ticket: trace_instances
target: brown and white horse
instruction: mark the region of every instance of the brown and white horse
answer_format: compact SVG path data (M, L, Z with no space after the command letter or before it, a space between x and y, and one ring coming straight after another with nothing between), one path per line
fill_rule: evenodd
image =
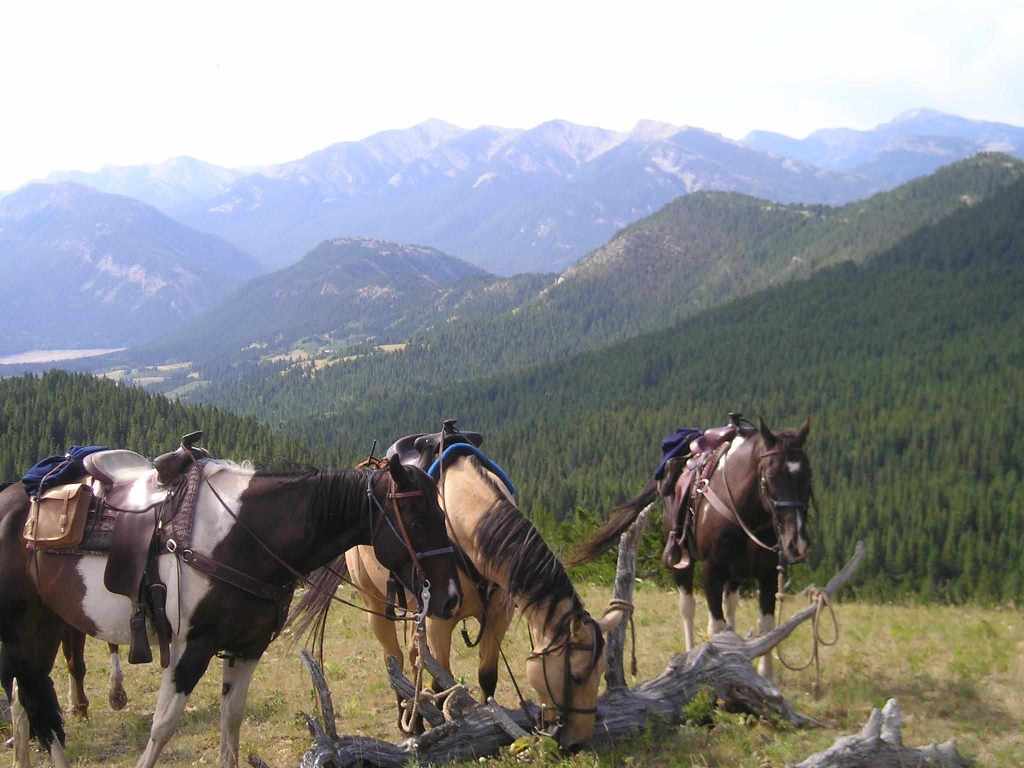
M811 465L803 448L811 426L809 420L799 429L774 433L762 423L759 429L742 430L732 441L709 479L707 491L697 494L694 504L696 559L703 561L704 588L709 612L709 636L726 628L734 629L740 583L752 579L758 581L760 616L758 629L761 634L774 627L778 568L805 560L809 549L808 516L811 494ZM572 561L585 562L605 551L657 495L656 484L652 479L640 495L611 511L608 522L587 542L578 549ZM684 568L670 568L679 590L685 649L689 652L694 646L693 563ZM759 662L759 672L770 679L773 671L770 655L764 655ZM665 516L666 535L675 524Z
M191 550L265 585L277 586L289 601L297 572L306 575L355 545L371 544L378 556L414 594L426 579L433 585L426 611L443 618L457 611L460 600L457 571L432 480L422 472L391 461L387 471L310 472L299 474L261 474L222 462L206 461L193 519ZM30 734L49 750L56 768L65 768L63 723L50 674L66 624L110 643L128 644L131 601L104 589L105 555L29 553L21 537L29 507L23 488L18 484L0 495L0 678L11 702L15 739L15 765L28 767ZM136 765L151 768L174 732L190 694L216 653L224 655L221 712L221 766L234 768L238 762L239 733L247 692L255 666L280 626L284 604L262 598L193 568L180 550L160 555L158 569L167 588L167 610L172 632L170 664L164 671L148 744Z
M492 695L497 682L497 652L514 609L524 614L534 651L526 661L526 676L544 706L544 722L563 748L571 749L589 740L593 735L599 679L604 666L604 637L625 617L622 609L609 610L598 620L590 616L564 568L530 521L521 514L507 486L473 455L459 455L447 462L438 485L451 539L484 580L498 587L488 604L481 646L479 681L485 695ZM349 573L370 609L383 613L387 603L387 576L368 547L357 547L346 554ZM464 609L449 619L427 619L428 646L440 663L450 670L451 636L459 619L468 616L480 617L484 608L475 582L463 571ZM386 653L403 662L395 624L382 617L370 615L369 622Z

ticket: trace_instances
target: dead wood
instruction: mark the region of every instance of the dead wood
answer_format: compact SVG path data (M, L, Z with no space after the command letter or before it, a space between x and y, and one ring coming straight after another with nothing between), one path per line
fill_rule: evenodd
M882 711L874 708L860 733L839 738L829 749L815 754L798 764L795 768L964 768L972 763L958 753L955 743L952 739L941 744L932 744L919 748L904 747L902 743L902 718L900 709L895 699L889 699Z
M801 726L816 725L814 721L796 712L772 683L756 673L750 661L773 648L813 615L812 605L762 637L746 639L726 630L687 654L673 655L663 673L632 688L626 687L623 666L625 624L608 642L608 690L599 700L593 747L607 746L641 732L650 722L680 723L683 707L703 689L711 689L724 706ZM420 654L441 693L421 692L419 709L432 728L420 736L396 743L360 736L336 736L331 695L318 664L306 651L301 656L310 672L320 705L320 718L306 717L314 743L300 761L300 767L366 765L398 768L413 760L425 765L439 764L491 755L532 731L539 709L529 702L525 710L504 708L492 700L482 704L445 672L429 653ZM635 555L646 514L642 516L623 536L620 545L614 599L632 602L635 579ZM823 590L831 598L850 581L864 557L863 543L858 543L852 558ZM388 660L388 672L393 688L404 698L412 698L415 686L401 673L395 660ZM260 759L253 756L249 762L256 767Z

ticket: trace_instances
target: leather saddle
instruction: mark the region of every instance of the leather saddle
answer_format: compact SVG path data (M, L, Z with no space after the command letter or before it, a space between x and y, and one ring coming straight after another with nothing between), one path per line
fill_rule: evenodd
M208 452L196 445L204 433L200 431L185 435L177 449L161 455L153 462L129 450L111 450L94 453L84 459L85 468L98 484L97 495L101 505L115 514L103 584L111 592L129 597L135 608L131 621L132 637L128 663L149 663L152 659L146 629L146 612L150 617L160 641L162 667L167 665L171 629L166 616L166 587L159 578L158 559L160 548L157 524L169 522L181 505L173 503L175 491L192 465L199 459L208 458Z
M685 570L691 566L694 558L696 522L694 512L695 504L694 489L699 481L708 481L716 469L723 453L727 450L736 436L748 434L752 426L747 424L740 413L729 413L730 424L706 430L701 436L690 443L690 454L670 461L657 489L665 499L666 508L665 513L669 532L662 556L664 564L670 568Z
M465 443L479 448L483 441L483 436L476 432L464 432L457 429L455 419L443 420L442 429L437 433L420 433L408 435L398 439L387 449L385 457L389 459L396 454L403 465L416 466L426 472L438 456L451 445Z

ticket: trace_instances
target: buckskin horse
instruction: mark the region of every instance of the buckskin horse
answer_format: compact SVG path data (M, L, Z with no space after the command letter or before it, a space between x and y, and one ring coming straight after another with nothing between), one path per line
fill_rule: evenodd
M762 634L775 626L777 574L789 564L804 561L809 550L807 519L812 493L811 467L803 446L811 428L809 419L799 430L773 432L762 422L759 428L739 427L707 457L710 463L692 487L692 524L687 535L692 536L696 559L703 561L704 589L709 611L709 635L734 626L740 583L754 578L758 584L760 615L758 630ZM691 651L694 644L693 564L673 543L680 524L671 505L667 503L664 525L669 540L665 559L679 590L685 649ZM658 494L657 482L652 479L637 497L612 510L607 521L590 540L575 551L572 562L587 562L608 549ZM768 653L759 660L759 673L770 679L773 673L771 659ZM679 476L680 487L686 477Z
M259 659L280 628L298 578L326 564L353 545L372 545L376 554L414 595L427 581L434 587L423 610L442 618L454 614L460 601L457 569L432 480L421 471L390 461L386 471L354 470L278 474L254 472L226 462L205 459L188 474L195 487L188 548L164 544L156 563L166 588L170 636L169 663L164 670L148 744L136 765L151 768L175 730L190 694L215 654L224 656L221 710L221 766L235 768L238 758L239 732L250 680ZM28 739L33 735L48 752L57 768L65 768L63 722L50 674L66 624L116 645L129 643L132 600L105 589L106 555L77 551L57 553L27 550L22 534L29 510L27 495L19 483L0 493L0 679L12 704L16 766L30 765ZM133 490L144 496L153 479L144 475Z
M526 662L526 677L542 702L541 723L564 749L574 749L590 739L594 730L599 679L604 667L605 636L625 618L627 608L621 605L608 609L600 619L592 619L563 566L530 521L520 513L508 484L496 473L494 465L472 450L460 451L458 444L446 450L438 484L450 538L458 550L464 600L461 610L449 618L427 619L428 648L449 672L451 639L458 621L474 615L481 623L479 683L486 697L495 693L499 649L514 609L525 617L533 649ZM382 616L390 601L386 573L368 547L357 547L345 553L350 575L367 605L379 615L369 615L370 626L387 653L403 663L395 624ZM436 435L411 435L396 442L387 453L414 464L429 466L437 455L437 447L450 445L444 430ZM321 610L324 602L304 598L294 615L298 618ZM494 588L485 600L489 584Z

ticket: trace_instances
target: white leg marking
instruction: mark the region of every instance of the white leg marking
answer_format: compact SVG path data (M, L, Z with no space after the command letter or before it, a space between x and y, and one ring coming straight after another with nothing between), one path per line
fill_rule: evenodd
M681 587L679 587L679 607L683 625L684 647L687 652L693 649L694 645L694 630L695 600L692 592L687 592Z
M122 709L127 705L128 697L123 685L123 674L121 666L119 654L115 652L111 652L111 665L108 689L108 700L110 705L113 710L117 711Z
M13 684L11 707L11 714L14 745L14 768L31 768L30 739L30 727L28 715L20 703L17 679Z
M69 768L69 764L65 756L64 749L60 743L55 739L51 745L50 750L51 761L52 761L54 768Z
M221 706L221 736L220 759L221 768L237 768L240 739L240 729L243 718L248 689L258 660L235 660L233 667L227 658L223 663L223 682Z
M726 591L724 594L724 609L726 624L729 629L736 632L736 613L739 601L739 596L738 591Z
M758 665L758 671L760 675L771 681L774 680L772 653L769 652L759 658ZM761 615L758 625L758 634L762 635L771 630L775 627L775 620L774 615Z
M175 691L173 676L175 664L171 664L163 673L152 723L150 738L144 752L137 763L135 768L153 768L162 750L173 734L184 711L187 699L186 695ZM172 653L173 658L179 658L181 653Z

